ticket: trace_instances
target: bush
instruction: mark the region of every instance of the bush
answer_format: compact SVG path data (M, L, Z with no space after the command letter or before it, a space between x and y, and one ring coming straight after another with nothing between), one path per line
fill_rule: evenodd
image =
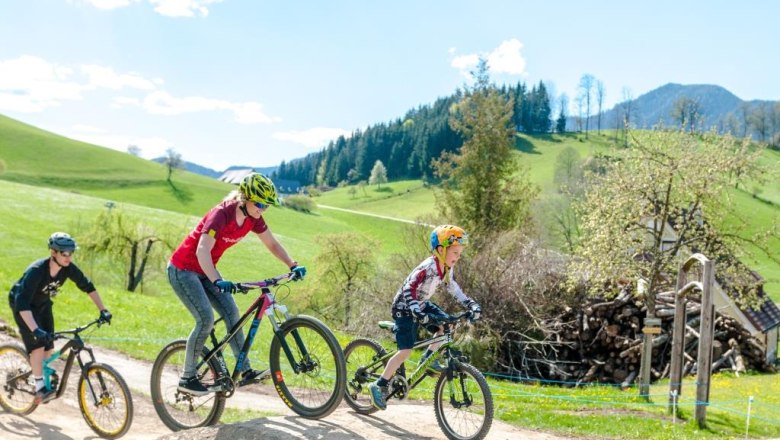
M284 206L293 209L297 211L308 213L312 212L315 207L314 201L309 197L302 195L292 195L284 198Z

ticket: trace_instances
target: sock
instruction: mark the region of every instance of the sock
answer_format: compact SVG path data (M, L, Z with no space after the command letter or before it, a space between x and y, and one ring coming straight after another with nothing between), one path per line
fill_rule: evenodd
M388 386L388 380L382 377L380 377L376 382L377 385L381 387L385 387Z
M35 377L36 391L36 392L42 390L44 387L45 386L44 381L42 377Z

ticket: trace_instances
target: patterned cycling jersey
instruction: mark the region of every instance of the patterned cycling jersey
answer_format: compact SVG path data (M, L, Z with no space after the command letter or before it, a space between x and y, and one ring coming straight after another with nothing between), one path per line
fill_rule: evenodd
M402 286L395 296L392 305L392 310L397 311L408 311L425 312L424 307L425 302L435 293L437 288L443 281L442 274L436 261L435 257L431 256L418 265L407 278ZM467 307L475 301L463 293L461 287L454 281L452 269L447 274L449 279L446 284L446 288L453 297L462 304Z

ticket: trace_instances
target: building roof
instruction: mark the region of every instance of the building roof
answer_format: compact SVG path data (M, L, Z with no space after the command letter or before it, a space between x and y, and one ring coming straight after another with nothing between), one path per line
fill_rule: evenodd
M217 179L227 183L235 184L239 184L245 176L256 171L252 168L246 168L244 169L234 169L226 171Z
M780 326L780 308L765 294L763 285L759 287L759 297L766 299L758 310L751 308L742 308L742 311L751 323L759 330L763 332L766 332L776 327ZM760 276L754 272L753 275L760 279Z

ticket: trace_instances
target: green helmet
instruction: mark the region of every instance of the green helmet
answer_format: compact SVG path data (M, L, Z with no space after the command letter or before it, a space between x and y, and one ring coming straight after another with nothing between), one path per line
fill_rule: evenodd
M266 204L267 205L280 205L276 189L272 181L267 177L259 173L251 173L245 177L239 185L239 191L245 196L248 201Z

